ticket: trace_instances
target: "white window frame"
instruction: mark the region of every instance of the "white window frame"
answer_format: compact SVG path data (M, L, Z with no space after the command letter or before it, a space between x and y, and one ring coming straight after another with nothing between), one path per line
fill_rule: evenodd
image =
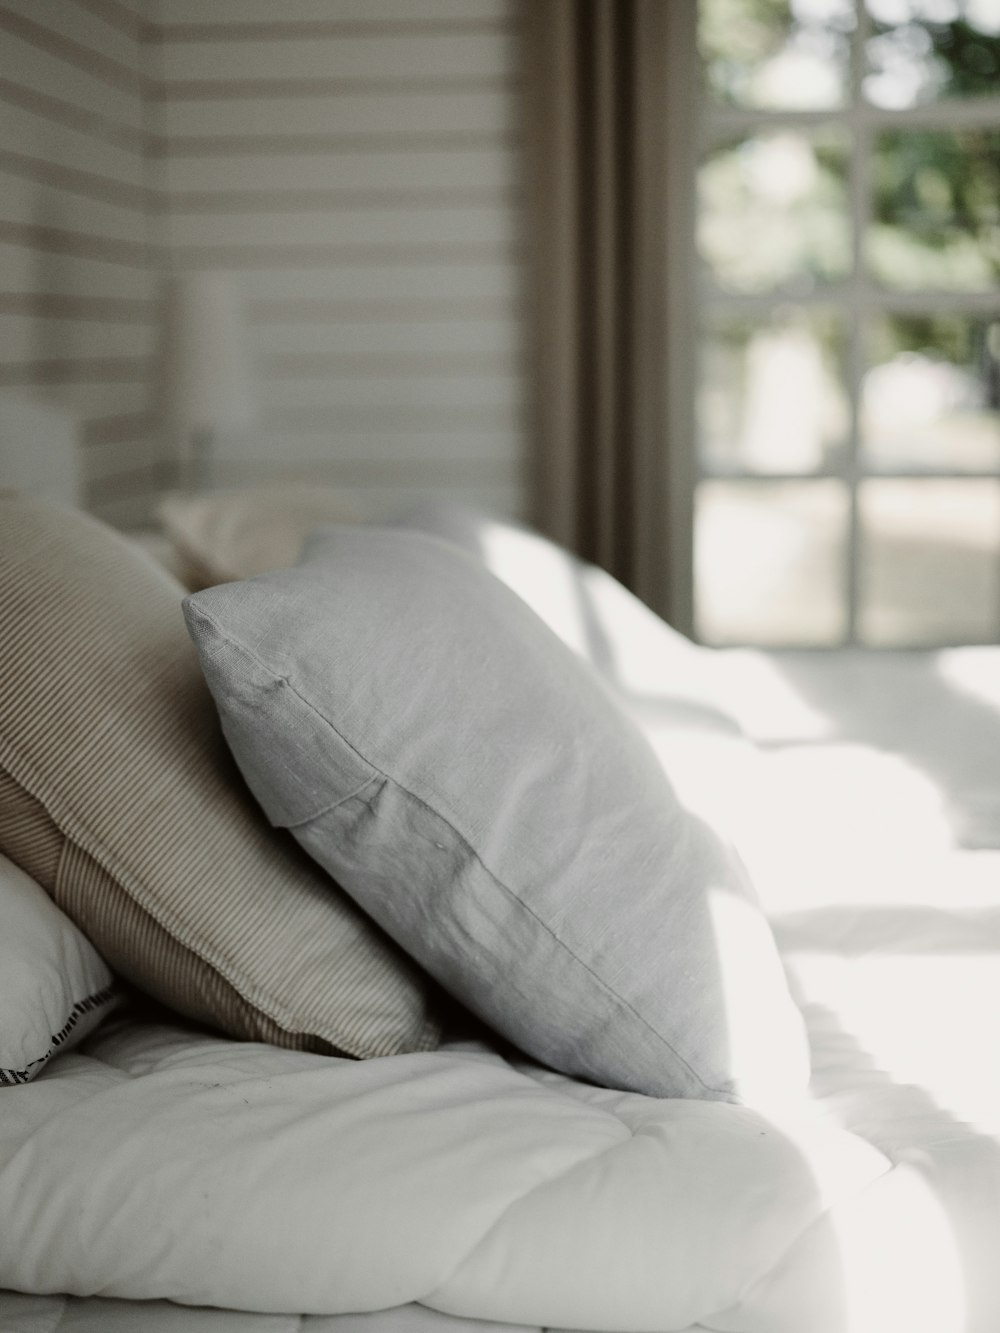
M864 327L872 313L954 314L1000 320L1000 290L984 293L954 291L896 292L879 288L865 272L864 242L871 220L871 164L875 135L886 128L1000 130L1000 95L948 100L894 111L865 103L862 91L866 42L872 30L865 0L857 0L858 20L853 31L848 106L824 111L769 110L712 105L705 92L697 51L698 0L671 0L672 56L668 93L671 123L668 142L671 205L668 242L669 311L667 386L671 406L670 439L687 447L670 449L671 592L675 623L689 635L695 632L694 512L699 482L718 479L701 465L695 409L701 329L705 318L720 312L763 315L779 307L821 308L842 316L847 334L845 376L849 424L843 465L809 472L727 471L726 478L748 483L836 481L846 489L848 512L844 573L845 633L837 647L857 644L861 587L860 484L864 479L999 480L1000 467L988 470L930 468L865 470L860 449L860 406L865 369ZM827 125L846 128L853 141L848 180L853 269L845 279L801 296L780 291L748 295L724 292L699 275L695 242L697 167L707 151L735 135L779 128L804 129ZM994 630L1000 641L1000 606Z

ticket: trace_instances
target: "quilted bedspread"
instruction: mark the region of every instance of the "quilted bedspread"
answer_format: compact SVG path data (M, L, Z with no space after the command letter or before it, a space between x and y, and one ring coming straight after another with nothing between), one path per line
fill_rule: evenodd
M1000 714L991 695L1000 653L966 649L964 654L822 659L733 654L727 669L732 705L759 744L737 782L704 781L701 798L731 804L728 816L764 892L813 1044L813 1080L807 1101L759 1110L702 1101L663 1101L586 1086L474 1041L455 1041L436 1052L357 1063L232 1042L168 1023L117 1019L31 1084L4 1090L0 1131L0 1333L125 1333L483 1333L494 1324L629 1332L703 1328L744 1333L996 1333L1000 1320L1000 826Z

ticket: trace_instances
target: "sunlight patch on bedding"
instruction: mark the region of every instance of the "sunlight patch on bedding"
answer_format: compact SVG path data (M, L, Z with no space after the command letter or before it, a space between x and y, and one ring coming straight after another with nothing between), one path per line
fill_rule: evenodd
M588 605L601 631L608 655L608 665L619 688L650 701L661 699L699 704L714 710L719 707L715 682L717 654L712 650L700 647L671 627L619 583L601 570L591 567L583 572Z
M841 840L848 834L859 840L858 850L865 854L885 847L899 852L919 848L920 852L947 850L954 845L944 792L923 770L906 758L863 744L845 743L820 746L799 747L773 756L773 770L789 803L800 799L799 818L806 815L808 806L816 812L816 825L823 824Z
M688 810L730 839L738 839L748 811L748 794L755 792L759 763L757 754L741 739L725 732L710 732L694 726L686 727L673 718L665 722L643 718L643 732L665 771L679 801Z
M793 911L829 903L933 902L940 899L942 872L956 842L943 792L922 770L904 759L861 744L801 746L765 758L766 780L752 796L757 805L755 826L749 821L742 846L769 909Z
M618 688L640 703L668 702L677 709L715 710L712 678L715 654L698 647L669 626L610 575L575 558L534 533L487 521L476 531L486 566L512 589L574 650L610 677Z
M1000 1137L1000 1062L992 1056L1000 1047L1000 923L968 923L966 948L957 947L950 927L929 914L898 912L896 923L866 922L863 908L854 920L818 920L813 943L805 948L802 939L787 957L799 992L833 1019L840 1037L828 1047L823 1039L815 1043L814 1071L822 1077L827 1059L841 1072L849 1059L854 1065L855 1082L868 1085L870 1107L878 1104L873 1086L883 1084L887 1112L904 1088L910 1111L928 1123L940 1118L940 1135L949 1136L956 1121L992 1138Z
M956 687L1000 713L1000 655L996 649L961 648L941 651L936 658L938 672L948 684Z
M750 648L717 651L720 698L729 713L734 716L751 740L768 742L795 742L820 741L834 735L834 720L811 705L768 656Z
M962 1264L950 1219L930 1185L915 1167L902 1163L849 1205L830 1214L840 1263L847 1320L845 1333L883 1333L887 1329L906 1329L908 1333L953 1333L966 1327L966 1295Z
M726 1021L729 1067L735 1071L741 1097L756 1109L778 1113L801 1100L808 1078L808 1051L803 1032L792 1028L798 1017L790 1005L781 967L760 965L775 948L769 926L754 904L731 892L712 889L707 899ZM789 1058L799 1046L801 1059ZM745 998L752 993L754 1002L748 1005Z
M587 631L582 614L579 580L569 557L551 544L527 531L522 532L500 523L484 522L478 534L487 567L522 598L570 648L585 657L590 657Z

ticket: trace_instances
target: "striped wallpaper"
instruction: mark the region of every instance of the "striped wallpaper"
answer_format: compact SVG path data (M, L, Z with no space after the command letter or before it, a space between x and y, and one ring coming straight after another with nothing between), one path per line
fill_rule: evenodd
M162 261L157 244L157 194L148 151L154 84L145 0L3 0L0 8L0 384L8 392L43 398L71 409L80 422L86 503L107 518L127 525L144 518L157 477L155 404L158 270Z
M515 515L524 509L524 364L519 0L214 0L0 0L0 104L6 130L0 138L3 382L74 405L83 418L89 503L122 523L138 519L158 485L157 361L163 276L170 271L227 271L246 311L249 352L261 406L260 425L219 443L215 474L222 485L292 474L343 485L374 514L443 495Z

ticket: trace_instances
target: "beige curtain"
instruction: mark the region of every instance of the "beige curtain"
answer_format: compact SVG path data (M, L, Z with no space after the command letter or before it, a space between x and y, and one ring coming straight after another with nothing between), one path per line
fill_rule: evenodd
M529 52L530 235L532 267L535 521L543 531L616 576L657 610L680 623L686 618L669 565L670 415L667 392L668 152L667 58L672 26L690 6L678 0L526 0Z

